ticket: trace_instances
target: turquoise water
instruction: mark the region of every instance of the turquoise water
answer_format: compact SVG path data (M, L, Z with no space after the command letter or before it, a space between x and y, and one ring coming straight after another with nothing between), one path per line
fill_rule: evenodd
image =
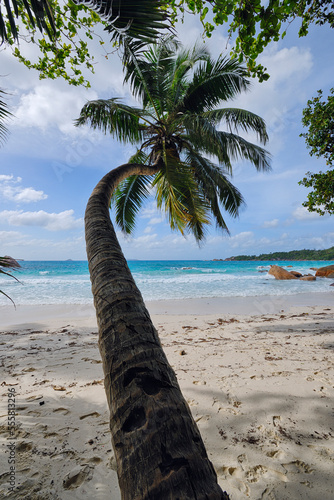
M265 271L271 263L285 266L292 265L294 270L304 273L316 273L309 268L333 264L333 262L315 261L289 262L271 262L255 261L249 262L215 261L129 261L129 266L136 282L146 301L151 300L245 296L282 295L288 295L309 292L328 292L331 280L325 279L319 279L314 282L302 282L297 280L287 281L277 281ZM86 261L23 261L21 270L15 273L21 284L5 277L0 277L0 289L12 297L16 304L55 304L68 303L79 304L92 303L88 266ZM9 300L0 295L0 305L8 304Z

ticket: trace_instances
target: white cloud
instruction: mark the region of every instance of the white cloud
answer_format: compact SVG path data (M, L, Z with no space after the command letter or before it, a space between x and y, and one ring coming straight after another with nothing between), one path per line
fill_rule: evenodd
M254 233L250 231L245 231L233 236L231 236L228 242L232 248L239 248L237 247L246 248L254 245L255 241L254 237Z
M33 212L25 212L21 210L17 211L11 211L5 210L0 212L0 216L3 220L7 220L10 225L19 226L33 226L42 227L50 231L57 231L74 229L83 227L83 219L75 219L73 215L75 211L71 210L67 210L59 213L48 213L42 210Z
M96 99L98 95L94 92L81 89L72 89L64 90L49 83L37 85L33 90L21 95L19 103L17 108L14 112L16 119L15 126L20 127L36 127L44 130L50 126L57 126L62 133L69 134L77 134L80 132L74 126L73 121L79 116L81 108L87 100Z
M147 218L151 219L156 218L159 216L161 217L161 212L157 209L156 202L153 201L149 203L140 211L140 218Z
M149 220L148 225L155 225L160 223L164 221L163 220L161 217L154 217Z
M0 231L0 242L3 255L6 254L18 259L33 260L61 260L70 258L77 260L86 260L84 236L80 235L71 236L64 239L40 238L32 238L28 235L15 231Z
M306 207L300 206L295 209L292 214L293 217L299 220L312 220L319 219L320 215L318 213L314 212L309 212Z
M0 182L4 181L8 181L13 179L13 175L0 175Z
M264 228L270 228L277 227L279 225L279 221L278 219L274 219L269 221L264 221L263 225L261 226Z
M21 239L22 236L20 232L16 231L0 231L0 243L2 244L10 240L16 240L19 238Z
M27 203L39 201L46 199L47 195L41 190L36 190L32 187L24 187L20 185L23 178L18 177L15 179L13 175L0 175L0 194L4 199L18 203Z
M266 122L270 140L269 147L271 153L275 154L285 147L284 136L287 131L296 126L300 127L300 110L295 114L296 108L305 104L308 95L305 80L310 73L313 65L311 50L297 47L286 48L279 50L277 44L273 44L265 50L259 60L268 70L270 77L268 81L261 83L255 80L252 85L250 93L244 93L232 104L254 112L263 118ZM256 138L249 134L247 136L251 141Z
M268 67L270 75L270 79L275 85L288 81L292 83L291 79L299 75L299 78L308 74L313 66L312 55L309 49L305 49L295 46L278 50L276 45L271 45L271 47L266 50L261 58L261 63Z

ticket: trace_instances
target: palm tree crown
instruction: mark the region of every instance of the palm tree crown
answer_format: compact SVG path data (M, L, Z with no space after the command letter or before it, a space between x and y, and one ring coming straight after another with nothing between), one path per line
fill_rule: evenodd
M111 134L122 142L138 143L137 152L129 159L129 163L152 165L152 175L133 175L124 180L112 195L116 206L116 220L124 232L130 233L134 227L135 216L144 200L154 187L158 207L166 210L172 230L177 228L183 233L192 232L198 242L204 238L206 227L213 219L219 228L229 231L220 210L224 208L231 216L237 216L243 199L238 189L232 185L228 178L232 171L232 161L240 159L248 160L259 170L268 170L270 166L270 155L265 149L246 140L238 132L255 132L260 142L264 145L268 139L264 121L258 116L242 109L218 107L221 103L234 98L249 87L244 68L236 61L222 56L214 61L203 46L196 46L189 50L178 47L173 39L169 37L149 47L139 55L129 54L125 72L125 81L129 83L134 94L141 102L141 108L123 104L118 98L90 101L82 109L76 125L88 124ZM218 130L220 122L225 122L227 131Z

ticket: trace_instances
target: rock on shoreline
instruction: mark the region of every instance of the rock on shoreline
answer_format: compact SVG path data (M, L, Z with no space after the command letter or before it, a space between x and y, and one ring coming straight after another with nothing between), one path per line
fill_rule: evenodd
M301 273L294 271L288 271L285 269L279 266L275 265L271 265L270 270L269 268L268 274L272 275L278 280L285 280L298 279L304 281L315 281L316 277L312 275L302 275Z

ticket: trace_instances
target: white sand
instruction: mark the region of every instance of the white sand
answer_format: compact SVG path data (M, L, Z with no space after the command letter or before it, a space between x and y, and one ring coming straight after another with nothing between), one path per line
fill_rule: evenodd
M152 303L148 305L170 362L176 371L181 387L204 439L209 456L217 471L219 482L233 500L253 499L284 500L334 500L334 442L333 389L334 317L333 294L315 294L301 298L225 299ZM2 447L0 462L0 497L42 500L93 499L120 500L108 425L108 412L104 393L102 369L98 350L95 314L92 306L58 306L19 306L16 311L10 306L0 307L1 383L0 435ZM15 477L16 493L9 493L10 457L7 402L9 390L15 388L16 422Z

